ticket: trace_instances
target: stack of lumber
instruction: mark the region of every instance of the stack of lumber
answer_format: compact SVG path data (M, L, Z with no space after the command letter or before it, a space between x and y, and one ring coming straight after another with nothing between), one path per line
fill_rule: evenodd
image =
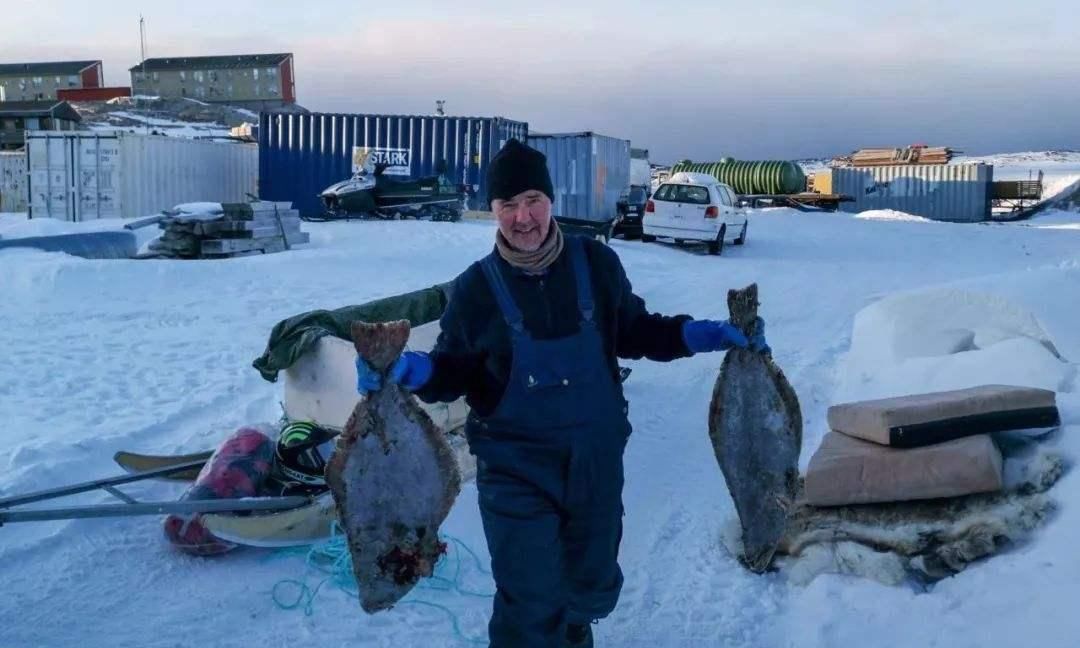
M301 231L299 213L287 202L258 201L246 203L223 203L219 206L192 212L177 210L166 212L158 223L164 234L150 244L149 249L158 256L189 259L212 258L224 258L253 253L272 253L287 250L293 245L309 242L309 235Z
M856 167L870 167L900 165L942 165L947 164L951 161L954 151L947 147L931 147L917 146L915 147L880 149L862 149L855 152L848 158L850 165Z

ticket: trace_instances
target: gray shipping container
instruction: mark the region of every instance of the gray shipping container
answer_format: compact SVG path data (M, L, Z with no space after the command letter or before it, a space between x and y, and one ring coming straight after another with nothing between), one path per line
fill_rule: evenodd
M133 218L152 215L181 203L196 202L243 202L257 190L258 150L254 144L227 143L172 137L126 133L62 132L27 132L26 143L29 177L29 210L31 218L47 217L71 221L81 221L108 218Z
M548 168L552 178L555 196L552 215L591 221L605 221L615 218L617 200L630 186L630 141L588 132L554 134L529 134L528 144L546 155Z
M989 219L991 212L991 195L994 167L980 164L952 164L948 165L906 165L860 168L836 168L832 170L832 189L834 193L851 196L855 201L841 203L841 210L854 213L871 210L890 209L940 221L977 222Z

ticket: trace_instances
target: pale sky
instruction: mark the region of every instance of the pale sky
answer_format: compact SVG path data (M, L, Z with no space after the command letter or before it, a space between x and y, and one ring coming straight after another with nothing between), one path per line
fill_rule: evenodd
M431 113L442 98L449 114L506 117L530 122L531 130L549 132L590 130L631 140L635 147L650 148L654 161L823 157L866 147L925 144L948 146L973 154L1080 147L1080 3L1068 0L906 0L880 3L875 0L614 2L606 0L533 2L511 11L512 1L464 0L435 2L314 0L284 4L191 0L173 3L121 0L89 4L80 0L3 0L0 62L101 58L107 85L131 85L127 69L139 61L138 17L146 19L148 57L289 51L295 54L297 99L308 110L333 112Z

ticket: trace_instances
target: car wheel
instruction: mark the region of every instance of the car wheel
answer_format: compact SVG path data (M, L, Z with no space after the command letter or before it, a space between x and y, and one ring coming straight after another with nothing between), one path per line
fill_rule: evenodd
M745 242L747 234L748 223L744 222L740 235L734 242L735 245L743 245Z
M723 249L726 232L726 224L721 226L720 232L718 234L716 239L707 243L708 251L709 255L721 255Z

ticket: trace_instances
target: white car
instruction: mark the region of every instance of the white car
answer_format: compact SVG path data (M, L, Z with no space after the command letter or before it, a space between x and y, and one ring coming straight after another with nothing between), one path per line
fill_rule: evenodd
M685 241L705 241L710 254L721 254L726 241L740 246L745 242L747 233L747 208L738 206L736 196L731 187L704 173L679 172L661 184L647 203L642 221L642 241L649 242L661 238L673 239L678 243Z

